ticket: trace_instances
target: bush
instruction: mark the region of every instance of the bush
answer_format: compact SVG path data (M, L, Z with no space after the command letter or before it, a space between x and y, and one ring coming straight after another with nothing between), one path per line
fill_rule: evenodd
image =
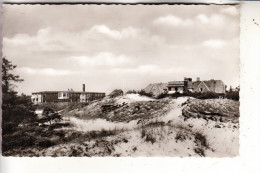
M147 142L151 142L152 144L156 142L156 139L153 135L153 134L143 127L142 126L141 133L141 138L145 138L143 139Z
M199 99L210 99L219 98L220 95L221 97L221 95L214 92L202 92L204 93L196 92L193 93L191 92L180 93L177 92L173 94L161 94L157 97L158 99L168 97L178 98L179 97L188 96L193 97Z
M53 141L49 140L47 140L43 139L39 141L37 145L38 146L44 148L48 148L55 145L55 143Z
M34 113L35 108L31 102L30 98L27 98L29 97L24 95L18 96L17 96L16 92L12 92L8 93L3 93L3 101L2 108L3 112L2 113L3 123L9 122L18 123L25 120L30 120L36 117Z
M176 134L175 138L176 142L179 141L184 142L182 141L186 140L186 136L184 132L180 131Z
M152 144L156 142L156 138L151 135L153 134L147 134L145 141L147 142L151 142Z
M230 91L226 93L226 98L229 99L239 101L239 91Z
M200 99L210 99L219 98L219 95L217 93L211 92L204 92L206 93L201 93L201 95L198 95L197 98Z
M145 92L145 90L142 90L137 93L142 96L153 97L153 95L150 91L150 93Z
M165 93L162 93L155 98L160 99L164 98L169 97L169 94Z
M137 94L137 91L133 90L130 90L125 93L127 94Z

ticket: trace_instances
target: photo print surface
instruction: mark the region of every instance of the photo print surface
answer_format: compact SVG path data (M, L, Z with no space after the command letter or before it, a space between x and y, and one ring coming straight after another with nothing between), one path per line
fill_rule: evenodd
M4 4L3 9L3 53L2 74L3 102L2 106L3 132L2 152L4 156L33 157L43 157L47 156L60 157L66 156L73 157L181 157L235 157L239 155L239 53L240 9L239 5L53 5L12 5Z

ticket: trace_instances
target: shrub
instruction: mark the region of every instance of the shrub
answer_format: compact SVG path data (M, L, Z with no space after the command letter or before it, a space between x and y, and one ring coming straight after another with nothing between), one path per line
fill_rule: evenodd
M114 135L116 135L116 129L114 130L105 130L103 128L99 134L100 137L104 137Z
M151 122L145 126L148 126L153 127L151 126L155 127L164 126L165 124L165 122L156 120L157 121Z
M198 95L197 98L200 99L212 99L217 98L220 96L216 93L212 92L204 92L206 93L201 93L201 95Z
M151 142L152 144L156 142L156 139L151 132L149 132L144 128L142 128L141 131L141 138L145 138L146 143L147 142Z
M137 94L137 91L133 90L129 90L125 93L128 94Z
M142 96L153 97L153 95L150 91L150 93L145 92L145 90L142 90L137 93Z
M146 135L146 130L143 128L142 127L141 134L141 138L144 138Z
M92 139L105 137L109 136L116 135L116 131L118 131L116 129L112 130L107 130L103 129L100 131L92 131L88 133L88 136Z
M180 131L176 134L175 138L176 142L180 140L181 142L187 139L186 138L186 137L184 133Z
M162 93L160 94L155 98L160 99L164 98L169 97L169 94L165 93Z
M206 136L199 132L196 132L194 135L195 139L195 143L199 146L204 147L208 149L209 147L209 145L207 141Z
M150 134L147 134L145 140L147 142L151 142L152 144L156 142L156 138L152 136L154 135Z
M163 98L163 97L167 97L168 96L176 98L180 97L187 96L193 97L199 99L210 99L219 98L220 94L218 94L214 92L202 92L204 93L196 92L193 93L191 92L180 93L177 92L173 94L165 94L167 95L163 94L158 96L159 98L159 96Z
M201 148L196 148L194 149L195 153L196 153L201 156L204 157L205 157L205 154L203 149Z
M226 98L229 99L239 101L239 91L230 91L226 93Z
M53 142L54 141L48 140L43 139L39 141L37 145L40 147L44 148L48 148L56 144Z

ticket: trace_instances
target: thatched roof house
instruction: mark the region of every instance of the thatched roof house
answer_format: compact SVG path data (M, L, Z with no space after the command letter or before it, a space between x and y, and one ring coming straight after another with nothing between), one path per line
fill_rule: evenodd
M220 94L224 94L226 89L224 84L223 81L219 80L214 80L214 79L202 81L198 77L196 81L192 81L192 79L190 78L184 78L184 81L173 81L166 83L160 83L150 84L143 90L148 93L153 93L154 96L157 96L161 94L166 92L171 93L180 92L178 93L191 92L214 92Z
M145 92L147 93L151 93L155 96L157 96L161 94L162 93L166 92L167 90L167 88L168 84L166 83L153 83L155 84L150 84L145 88L144 89Z

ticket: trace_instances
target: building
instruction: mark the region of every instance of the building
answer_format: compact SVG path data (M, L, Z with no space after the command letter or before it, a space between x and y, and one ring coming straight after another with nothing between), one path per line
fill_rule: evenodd
M181 93L185 92L185 86L186 88L185 83L184 81L171 81L173 82L169 82L167 86L168 90L169 95L170 94L178 92Z
M215 80L213 79L209 80L201 81L199 77L198 77L196 81L192 81L192 78L186 78L185 76L184 81L177 81L169 82L168 85L168 93L173 93L180 92L178 93L189 92L212 92L220 94L224 94L225 92L225 84L220 80Z
M101 99L105 97L105 93L97 92L85 92L85 86L83 83L83 91L75 91L71 90L65 91L46 91L36 92L32 93L31 99L33 103L55 102L92 102L90 101Z
M192 81L192 78L187 78L185 77L183 81L171 81L167 83L163 83L149 84L144 90L149 93L151 92L155 96L157 96L161 94L162 93L167 93L171 94L175 93L200 92L214 92L220 94L225 94L225 89L226 91L225 84L220 80L215 80L213 79L209 80L201 81L199 77L198 77L196 81Z

